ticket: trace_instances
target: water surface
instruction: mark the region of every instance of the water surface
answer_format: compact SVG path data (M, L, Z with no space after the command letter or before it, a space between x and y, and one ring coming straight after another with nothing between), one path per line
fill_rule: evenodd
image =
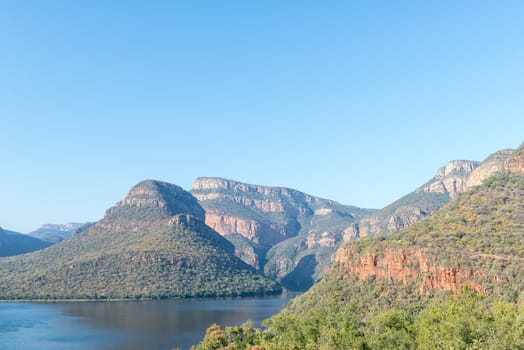
M280 296L249 298L217 299L192 299L149 301L74 302L66 303L0 303L0 349L24 350L28 349L55 350L76 349L80 350L95 349L117 350L170 349L176 346L185 349L201 340L207 327L215 322L223 326L238 325L250 320L258 327L263 320L277 312L289 300L290 294L284 294Z

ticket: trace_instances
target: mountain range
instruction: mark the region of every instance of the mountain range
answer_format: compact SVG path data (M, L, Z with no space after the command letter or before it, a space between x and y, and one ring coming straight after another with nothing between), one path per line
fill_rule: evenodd
M495 153L473 168L468 168L469 175L454 183L459 184L449 203L408 227L386 235L362 237L344 244L336 253L332 270L309 290L295 299L281 312L265 322L266 330L257 330L247 326L232 328L211 327L202 343L194 347L195 350L208 350L207 344L217 342L224 348L253 348L270 350L287 348L306 349L524 349L524 343L524 248L524 143L516 150L504 150ZM422 193L427 189L444 187L433 181L414 192ZM215 338L216 334L223 334L225 341Z
M107 211L103 220L89 224L46 225L30 234L48 241L35 240L31 250L10 249L9 256L47 247L51 243L58 243L49 248L32 254L0 260L0 296L14 298L158 298L205 295L230 295L271 293L281 288L272 279L293 290L306 290L330 271L333 263L340 265L341 244L352 240L373 237L382 239L410 227L483 182L495 173L507 170L519 151L505 150L495 153L482 162L462 160L452 161L439 169L434 177L412 192L380 210L368 209L345 205L288 188L254 185L221 178L197 178L190 193L173 184L151 180L144 181L132 188L125 198ZM3 243L4 249L14 247L13 243Z
M333 256L342 243L361 237L372 236L383 236L409 226L445 205L450 199L466 189L466 182L472 172L479 166L479 162L463 160L450 162L438 170L434 177L411 193L380 210L366 209L341 204L334 201L320 198L292 189L248 184L221 178L199 178L194 182L191 192L199 201L206 211L206 223L232 242L236 248L236 254L246 262L281 282L286 288L297 290L306 290L323 277L330 269Z
M205 220L208 225L227 238L235 245L237 255L246 262L264 272L269 276L281 280L284 286L296 289L307 289L329 268L332 254L343 240L343 230L354 221L370 213L371 210L341 204L334 201L315 197L299 191L287 188L253 185L220 178L199 178L194 182L191 192L199 201L205 210Z

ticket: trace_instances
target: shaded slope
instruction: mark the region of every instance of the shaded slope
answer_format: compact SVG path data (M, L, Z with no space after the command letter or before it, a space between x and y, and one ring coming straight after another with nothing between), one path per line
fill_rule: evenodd
M155 181L146 181L135 186L124 200L108 210L104 219L46 250L27 255L0 260L0 298L46 299L51 298L159 298L255 294L272 293L280 290L278 285L236 257L233 245L198 219L203 217L203 210L192 196L176 186Z
M46 248L52 244L33 237L15 232L1 229L0 227L0 257L12 256L27 253Z

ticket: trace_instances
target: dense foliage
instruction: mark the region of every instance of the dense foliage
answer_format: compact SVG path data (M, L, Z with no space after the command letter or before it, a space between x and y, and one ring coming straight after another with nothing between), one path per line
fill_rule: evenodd
M423 251L435 265L452 268L470 268L480 272L471 276L482 286L482 294L465 287L452 294L445 290L434 290L429 293L421 293L418 287L418 280L408 283L390 278L370 278L362 280L348 271L343 264L336 265L332 272L303 295L296 298L281 312L265 322L267 329L259 330L246 326L221 329L216 326L209 331L201 344L195 346L195 350L220 349L316 349L520 349L524 349L524 278L522 258L524 254L524 176L520 174L500 173L488 179L481 185L459 196L442 209L407 229L386 238L376 239L363 239L349 243L344 250L356 254L346 258L357 263L362 255L370 252L379 253L384 250L409 249ZM418 270L422 276L422 266L409 266Z
M266 322L267 329L263 330L246 325L222 329L215 324L209 328L203 341L192 349L196 350L229 349L270 350L293 349L299 350L404 349L432 350L437 349L508 349L524 349L524 308L512 303L500 300L488 305L484 301L480 295L466 291L457 296L443 295L436 297L420 308L411 308L392 306L388 309L367 315L363 318L357 311L358 305L352 300L340 304L334 296L329 296L322 305L305 311L298 316L293 314L285 313L278 314Z
M234 256L231 243L195 219L183 224L170 222L157 222L118 230L105 221L49 248L29 255L0 259L0 299L12 299L141 298L159 298L261 294L279 292L280 288L277 283L269 279Z

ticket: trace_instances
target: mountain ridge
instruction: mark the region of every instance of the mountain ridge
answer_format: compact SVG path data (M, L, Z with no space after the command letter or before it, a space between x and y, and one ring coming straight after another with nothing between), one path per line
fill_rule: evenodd
M103 219L79 230L71 237L46 249L22 256L0 259L0 299L104 299L109 298L128 299L269 294L280 291L280 286L234 256L234 246L202 221L204 212L194 197L177 186L159 181L147 180L138 184L131 189L124 199L108 210Z
M288 287L294 286L303 289L310 285L329 267L331 255L342 241L342 231L347 225L372 210L341 204L335 201L313 196L291 188L256 185L220 178L202 177L195 180L191 192L199 201L206 211L206 224L236 244L237 255L241 257L249 264L262 270L269 276L281 279L292 272L296 268L301 266L301 259L308 259L315 268L307 270L306 286L301 282L290 280Z
M482 172L483 182L455 195L449 203L412 225L386 236L366 237L348 242L338 250L333 268L324 278L305 293L292 300L282 311L264 322L266 329L254 329L249 326L222 330L218 327L210 328L203 341L193 349L205 350L215 334L224 333L226 337L221 347L243 346L268 350L291 349L476 349L524 349L524 144L501 161L496 159L497 167L488 166ZM247 339L237 334L250 335Z

